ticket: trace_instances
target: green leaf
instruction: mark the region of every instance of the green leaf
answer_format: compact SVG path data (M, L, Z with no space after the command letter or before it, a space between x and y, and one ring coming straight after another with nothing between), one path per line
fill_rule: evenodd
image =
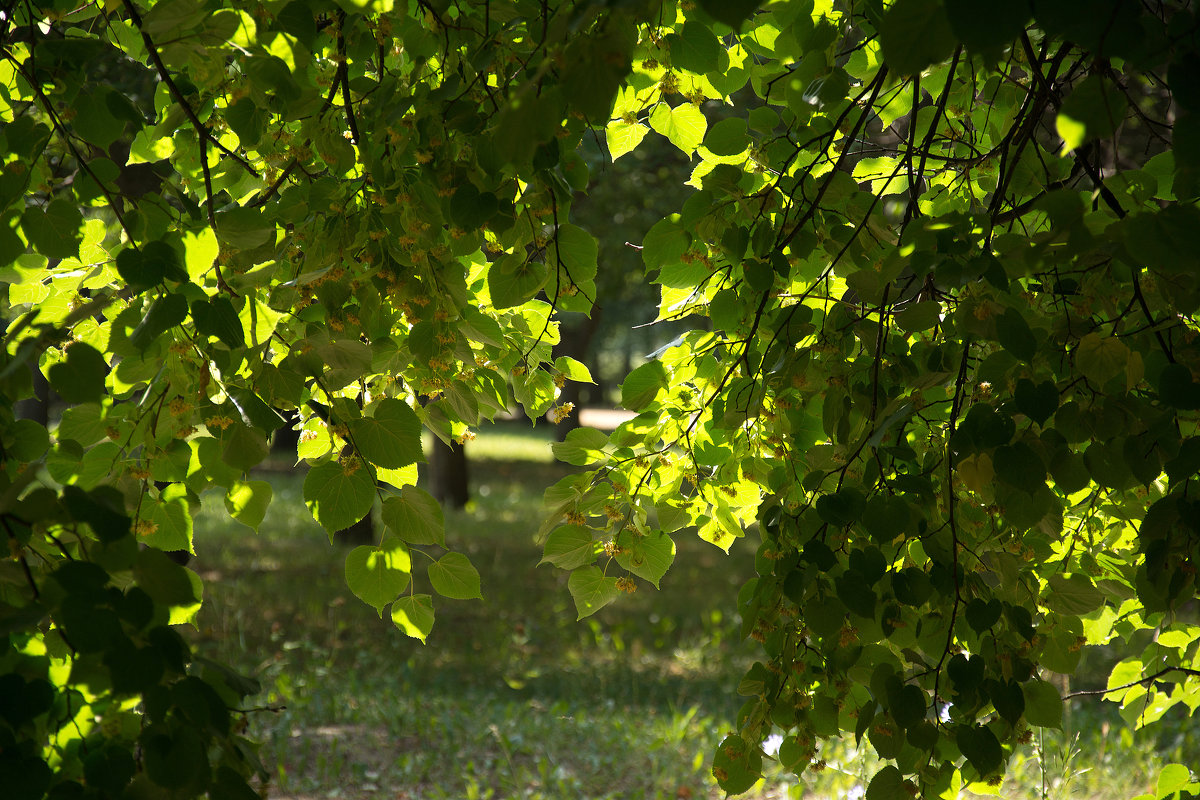
M318 523L322 525L330 536L349 527L370 513L375 496L375 487L368 471L354 461L344 465L336 461L327 461L313 466L306 475L303 486L303 494L306 505Z
M91 86L80 92L73 105L74 116L72 126L78 134L104 151L123 134L126 122L119 119L110 110L108 99L111 90L103 86Z
M1025 683L1022 687L1025 699L1025 717L1027 722L1034 726L1061 729L1063 706L1063 702L1056 687L1052 683L1035 679Z
M690 241L689 234L681 227L676 214L655 223L646 234L642 243L642 259L647 269L659 269L678 260L687 251Z
M1128 103L1122 90L1099 73L1090 73L1067 97L1060 108L1056 123L1057 132L1064 142L1064 150L1075 150L1093 140L1112 136L1125 117Z
M488 287L493 306L497 309L505 309L521 305L532 299L545 285L550 274L545 264L534 261L527 261L524 253L515 253L504 256L492 264L488 272Z
M736 30L740 30L744 22L752 17L759 7L763 4L763 0L699 0L700 7L718 21Z
M138 537L146 544L164 551L183 551L194 553L192 540L193 534L193 522L184 493L183 487L177 483L165 490L160 498L144 500L142 505L143 515L154 527L153 532Z
M1156 784L1156 797L1160 799L1167 798L1180 791L1188 789L1192 782L1191 771L1182 764L1172 763L1164 766L1158 776Z
M139 587L157 601L169 606L188 606L200 601L200 596L188 570L178 565L163 551L153 548L147 548L139 551L133 566L133 573Z
M1047 380L1035 385L1029 378L1021 378L1017 383L1014 397L1017 410L1024 414L1041 426L1058 408L1060 395L1054 382Z
M249 97L242 97L225 109L224 118L244 146L252 147L258 144L263 134L270 116L267 109L262 108L259 104Z
M434 622L434 612L431 595L425 594L418 594L400 598L393 603L390 613L392 621L403 633L424 643L431 632Z
M66 360L51 367L48 374L49 381L53 389L68 403L99 402L106 393L105 382L109 369L104 356L93 347L82 342L75 342L68 347Z
M980 598L974 598L966 605L965 616L969 624L975 631L982 633L990 629L1001 617L1003 610L1001 602L994 598L986 602Z
M644 411L668 384L668 379L665 368L660 361L654 360L640 366L633 370L621 385L621 406L632 411Z
M269 453L269 446L264 432L240 423L236 423L221 433L221 460L241 472L246 472L261 463Z
M932 329L940 322L941 305L935 300L917 302L907 307L896 315L896 323L900 328L909 333L915 333Z
M717 749L712 762L712 772L722 790L729 795L740 794L749 790L761 776L762 770L761 757L757 748L750 745L741 736L729 735L721 742Z
M718 69L724 50L720 42L710 28L700 23L690 21L684 23L677 31L664 37L664 41L670 53L671 63L674 68L702 74Z
M190 308L192 318L198 332L203 335L215 337L231 349L245 346L245 336L240 319L230 300L224 296L217 296L208 299L194 301Z
M615 600L619 592L616 577L606 577L599 567L589 565L578 568L571 572L568 582L568 589L571 594L575 604L579 620L591 615Z
M140 350L146 350L155 339L168 329L183 322L188 315L188 305L186 300L181 294L167 293L154 300L142 321L129 337L130 343Z
M188 282L189 278L179 253L176 249L167 242L162 240L157 240L146 243L141 250L142 268L157 278L154 283L166 280L182 283Z
M621 119L611 121L606 127L605 132L606 142L610 156L614 162L622 156L635 150L650 130L647 126L639 122L628 122Z
M573 358L566 356L559 356L553 361L554 369L570 380L585 383L595 383L587 366Z
M1037 342L1028 323L1020 312L1010 308L1006 310L996 321L997 338L1001 345L1015 357L1026 362L1030 362L1035 354Z
M1032 495L1038 492L1045 484L1046 469L1039 455L1028 445L1020 441L1013 444L998 447L992 456L995 477Z
M743 153L750 143L747 133L747 124L745 119L738 117L731 117L718 122L708 129L703 141L704 147L717 156L733 156Z
M232 207L216 213L216 235L221 242L240 250L251 250L275 241L275 224L267 219L257 209L248 207Z
M1020 36L1031 15L1031 11L1028 0L1007 0L1001 3L990 0L946 0L946 15L955 36L969 49L974 51L995 50L1008 44Z
M597 239L583 229L573 224L562 224L547 248L547 266L552 271L565 270L570 280L577 284L594 279L597 273L598 247Z
M1109 380L1125 373L1129 359L1129 348L1116 337L1103 337L1094 331L1083 337L1075 351L1076 364L1080 371L1087 379L1102 387Z
M412 485L404 485L399 495L392 495L384 499L382 506L382 518L385 525L403 540L415 545L425 545L434 544L444 547L445 541L443 512L436 499L422 489Z
M616 557L618 564L631 573L648 581L658 588L661 579L669 569L675 559L676 547L673 539L661 531L654 531L639 537L627 531L618 540L619 549Z
M573 570L593 563L602 549L600 543L596 541L590 529L577 525L566 525L557 528L550 533L544 546L543 556L539 564L548 563L565 570Z
M910 684L905 684L895 691L888 691L888 709L898 725L906 729L912 728L925 720L929 699L925 693L920 687Z
M45 426L33 419L17 419L4 432L3 446L7 457L19 462L29 463L35 461L43 456L49 448L50 442L50 436ZM62 430L60 423L60 435Z
M458 186L450 202L450 217L453 223L464 230L470 231L478 228L488 221L499 209L498 199L493 192L481 192L472 184L467 182Z
M900 770L893 765L887 765L878 771L872 778L868 785L864 796L866 800L911 800L912 796Z
M508 106L497 116L493 139L497 155L505 162L511 164L525 164L530 162L537 147L553 137L564 114L565 109L560 98L549 93L536 94L528 91L510 99Z
M66 259L78 257L83 217L77 206L63 198L56 198L43 209L32 205L27 207L21 219L22 230L37 253L48 258Z
M663 102L654 108L649 117L651 127L665 137L689 158L703 142L707 127L706 119L698 107L686 101L672 109L667 103Z
M353 593L367 604L375 608L382 619L383 608L394 600L410 584L411 560L407 547L397 540L392 540L383 546L359 546L350 551L345 560L345 576L347 584Z
M570 431L562 442L551 442L551 449L554 455L559 460L577 466L584 466L603 461L608 457L605 451L609 444L609 437L602 432L592 428L577 428Z
M603 124L609 120L622 79L629 72L631 65L629 52L633 42L628 33L617 26L612 26L602 35L573 37L566 49L562 81L572 106L593 124Z
M98 487L87 492L77 486L72 485L63 487L63 504L74 520L87 523L101 542L109 543L117 541L128 535L131 529L131 521L125 512L124 501L120 493L109 487Z
M482 598L480 588L480 575L464 554L449 551L436 562L429 565L428 574L433 588L442 596L453 599L467 599Z
M266 435L270 435L286 424L282 416L272 408L257 394L248 388L240 386L227 386L227 392L230 401L237 409L244 422Z
M1046 607L1061 614L1076 616L1087 614L1104 604L1104 596L1089 577L1079 573L1070 575L1054 574L1048 578L1049 593L1045 600Z
M909 76L920 72L931 65L939 63L949 58L954 48L954 36L942 5L934 0L897 0L886 11L879 27L880 42L883 52L884 60L897 76Z
M416 414L405 401L394 398L386 398L379 403L372 416L354 420L349 424L354 443L365 458L372 463L385 468L394 469L424 460L422 453L421 437L422 425Z
M1158 381L1158 391L1161 401L1168 406L1182 410L1193 410L1200 409L1200 383L1194 380L1189 368L1181 364L1175 363L1164 366L1160 373Z
M257 532L264 518L273 497L273 490L271 484L265 481L237 481L228 487L224 500L226 509L231 517Z
M1014 681L1006 680L993 680L988 683L988 696L1000 717L1013 725L1017 725L1025 709L1025 697L1019 684Z
M908 504L902 499L894 495L879 494L872 497L863 508L862 523L875 542L883 544L892 541L907 528L910 520L910 512Z
M999 769L1003 763L1003 751L999 742L989 728L982 726L962 725L957 728L955 739L960 750L981 777L989 775Z

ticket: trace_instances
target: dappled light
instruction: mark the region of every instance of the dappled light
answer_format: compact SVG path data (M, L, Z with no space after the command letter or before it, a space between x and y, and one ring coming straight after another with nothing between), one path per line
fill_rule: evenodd
M0 5L0 789L2 800L498 800L757 797L950 800L977 797L1197 800L1200 789L1200 295L1200 8L1188 0L28 0Z

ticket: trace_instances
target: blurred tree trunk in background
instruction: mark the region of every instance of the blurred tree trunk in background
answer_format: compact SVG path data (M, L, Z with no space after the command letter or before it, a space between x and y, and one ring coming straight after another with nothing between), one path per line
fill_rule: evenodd
M379 537L376 531L374 519L374 508L373 511L351 526L337 533L336 538L344 544L353 545L374 545L379 543Z
M569 323L565 317L560 329L560 340L553 350L554 357L567 356L586 365L594 377L600 373L599 364L592 347L594 336L599 328L602 311L598 305L589 317L581 315L573 315ZM570 431L580 427L579 412L585 400L593 404L596 400L594 388L575 381L569 381L562 387L557 404L573 403L575 409L554 427L556 439L561 442Z
M32 377L34 397L16 402L13 409L15 418L33 420L44 426L48 425L50 408L53 399L49 384L41 369L32 369Z
M456 508L463 508L469 500L469 473L465 447L459 443L448 445L435 436L431 447L428 452L429 480L429 491L440 503Z

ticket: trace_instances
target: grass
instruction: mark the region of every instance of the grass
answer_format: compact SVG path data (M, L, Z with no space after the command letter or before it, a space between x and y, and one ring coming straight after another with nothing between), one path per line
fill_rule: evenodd
M447 511L447 539L470 557L483 576L484 601L437 601L437 621L427 647L406 637L349 593L342 576L345 546L331 546L302 503L302 474L285 469L271 472L276 498L258 535L229 520L218 497L209 497L196 521L196 569L205 577L207 598L194 636L197 649L256 675L264 684L263 704L286 708L250 714L251 736L263 742L262 759L272 774L271 797L409 800L443 798L720 798L707 771L712 749L735 720L740 701L731 690L757 653L739 640L735 606L736 590L753 569L753 543L745 542L728 556L693 537L678 536L679 557L657 593L648 587L577 623L563 572L536 565L541 553L533 535L542 519L541 490L570 469L552 462L547 431L516 425L487 432L469 446L475 501L464 511ZM1127 798L1151 788L1163 757L1197 753L1195 737L1185 725L1162 742L1130 739L1112 713L1086 706L1074 718L1078 736L1047 737L1017 756L1001 796ZM749 797L859 797L876 764L851 746L833 744L822 752L830 767L802 786L794 776L772 773ZM429 591L418 566L419 591Z

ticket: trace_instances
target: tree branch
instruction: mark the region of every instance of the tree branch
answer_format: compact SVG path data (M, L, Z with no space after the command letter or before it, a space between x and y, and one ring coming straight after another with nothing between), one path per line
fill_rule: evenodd
M1192 677L1200 677L1200 670L1182 667L1166 667L1153 674L1119 686L1097 690L1082 690L1069 693L1063 696L1064 700L1079 697L1104 695L1151 683L1165 675L1174 672L1179 672Z
M241 156L224 145L210 132L187 101L162 60L155 44L150 36L142 27L143 23L139 13L131 0L123 0L123 4L126 9L131 21L138 30L157 73L168 90L202 140L210 142L219 150L236 161L255 177L259 177L258 171ZM202 143L202 154L205 147ZM202 165L206 166L202 158Z

